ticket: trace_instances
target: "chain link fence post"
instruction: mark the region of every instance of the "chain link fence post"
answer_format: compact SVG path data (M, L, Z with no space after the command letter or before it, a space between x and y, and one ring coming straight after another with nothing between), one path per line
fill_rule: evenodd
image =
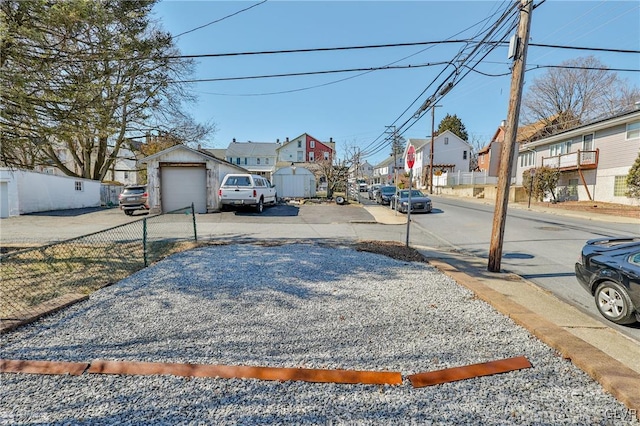
M143 243L143 248L144 268L148 267L148 257L147 236L147 218L144 218L143 221L143 239L142 237Z
M193 226L194 237L196 244L198 240L197 236L197 232L196 221L195 212L194 203L191 204L191 209L193 225Z

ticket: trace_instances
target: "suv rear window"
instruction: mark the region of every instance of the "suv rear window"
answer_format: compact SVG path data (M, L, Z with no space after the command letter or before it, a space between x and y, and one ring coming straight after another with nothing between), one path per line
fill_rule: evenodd
M125 188L123 192L126 194L142 194L147 191L145 187L132 187L130 188Z

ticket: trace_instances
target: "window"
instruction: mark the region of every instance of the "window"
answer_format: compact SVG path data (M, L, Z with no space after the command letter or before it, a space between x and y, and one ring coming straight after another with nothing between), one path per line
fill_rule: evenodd
M315 142L314 140L310 140L310 148L315 148Z
M269 158L265 158L265 164L268 165L269 163Z
M325 160L329 160L329 152L325 151L324 153L323 151L324 159Z
M310 153L309 151L308 157L309 155L309 160L310 162L315 161L314 153L312 150Z
M640 138L640 121L636 122L627 124L626 131L626 140Z
M256 164L259 165L261 164L261 159L259 158L256 159Z
M552 145L551 144L549 148L550 150L550 156L558 156L564 154L569 153L571 148L571 140Z
M130 172L126 171L124 173L124 179L129 179L129 173Z
M75 191L83 191L83 182L81 181L75 181Z
M444 144L447 145L448 145L449 141L449 139L450 138L446 137L444 139Z
M297 154L297 161L299 162L303 162L304 160L303 151L298 151Z
M297 147L300 148L302 147L302 141L298 141L297 143Z
M614 181L614 196L619 196L621 197L626 196L627 188L626 176L615 176Z
M463 153L463 160L466 160L467 158L467 150L464 150Z
M535 165L535 152L531 151L528 151L521 154L520 155L520 167L524 167L533 166Z
M240 157L236 158L236 164L239 165L240 165L240 158L238 158Z
M244 165L247 165L248 164L248 160L246 156L244 159Z
M594 136L593 134L583 135L582 148L582 150L587 151L589 151L593 150L593 142Z
M571 197L575 197L578 195L577 190L579 181L577 180L579 179L569 179L568 182L567 191L569 196Z

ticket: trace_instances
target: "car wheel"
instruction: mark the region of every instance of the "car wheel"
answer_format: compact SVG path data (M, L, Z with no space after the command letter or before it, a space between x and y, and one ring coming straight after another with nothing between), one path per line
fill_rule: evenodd
M258 202L257 206L256 204L256 209L257 213L262 213L264 209L263 199L261 198Z
M605 281L598 286L595 293L595 297L596 305L601 314L608 320L618 324L627 324L635 322L633 311L633 305L624 287L612 281Z
M132 216L133 214L133 210L124 210L124 213L129 216Z

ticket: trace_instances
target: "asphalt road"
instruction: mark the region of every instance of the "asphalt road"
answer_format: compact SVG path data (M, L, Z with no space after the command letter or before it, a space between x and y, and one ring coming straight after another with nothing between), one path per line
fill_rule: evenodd
M578 283L575 277L574 266L584 242L592 238L640 235L640 224L600 220L596 217L583 217L553 214L519 208L509 207L506 221L501 266L503 272L514 273L551 292L558 297L593 317L635 339L640 341L640 326L618 326L603 319L595 307L594 300ZM456 198L433 196L434 211L428 215L412 215L411 243L478 257L488 259L494 210L493 205Z

